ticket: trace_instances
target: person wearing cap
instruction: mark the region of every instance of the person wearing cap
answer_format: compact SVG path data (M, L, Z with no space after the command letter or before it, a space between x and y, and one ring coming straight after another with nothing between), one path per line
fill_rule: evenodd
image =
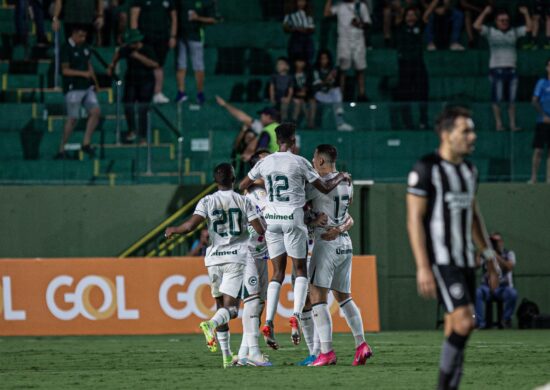
M143 36L138 30L128 30L124 35L124 44L116 51L111 64L108 67L108 74L112 74L113 70L120 59L124 59L128 62L125 76L124 91L125 114L128 126L128 132L124 140L130 143L136 139L136 126L134 109L136 105L138 109L139 125L138 131L141 142L145 142L147 129L147 114L149 106L154 94L155 82L155 77L154 72L159 66L155 51L151 46L143 43Z
M219 105L224 108L236 119L244 125L241 131L243 138L247 130L253 130L257 135L256 139L250 142L245 150L242 154L243 161L248 161L255 152L260 149L266 149L273 153L279 150L276 140L275 128L279 125L280 117L279 113L274 107L266 107L258 112L260 119L254 118L227 102L219 96L216 96L216 100Z

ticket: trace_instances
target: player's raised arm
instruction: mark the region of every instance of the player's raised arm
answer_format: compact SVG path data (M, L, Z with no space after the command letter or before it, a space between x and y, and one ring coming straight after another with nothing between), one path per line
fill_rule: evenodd
M431 270L426 245L426 234L423 221L427 211L428 201L426 197L416 195L409 193L407 196L407 228L411 247L415 260L417 272L417 288L420 295L426 298L435 298L436 294L436 288L433 274Z
M346 172L341 172L336 176L328 181L324 181L319 178L311 183L315 188L324 194L328 194L330 192L343 181L347 181L350 186L351 184L351 175Z
M174 234L185 234L191 232L197 228L205 219L202 215L194 214L187 220L179 226L168 227L165 231L165 237L168 238Z
M492 290L497 288L499 284L499 277L500 269L494 249L492 247L487 230L476 200L473 201L473 213L472 234L474 242L481 252L482 259L487 262L487 268L489 279L489 284Z

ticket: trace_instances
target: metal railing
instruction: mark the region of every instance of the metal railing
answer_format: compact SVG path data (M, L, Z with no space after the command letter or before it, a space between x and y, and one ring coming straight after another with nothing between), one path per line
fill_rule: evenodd
M177 211L141 238L118 256L119 258L123 258L139 256L149 257L164 256L172 252L203 227L203 224L189 234L183 235L174 235L169 239L165 239L164 232L166 228L182 218L188 216L197 203L205 196L213 192L216 188L216 184L212 183Z

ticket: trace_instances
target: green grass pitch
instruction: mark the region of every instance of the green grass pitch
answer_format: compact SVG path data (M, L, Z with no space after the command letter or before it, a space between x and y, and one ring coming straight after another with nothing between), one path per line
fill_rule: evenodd
M211 353L205 348L203 335L127 336L74 337L0 337L0 389L32 388L149 389L175 388L180 389L246 389L250 388L323 389L337 388L358 389L431 389L435 386L442 333L433 331L419 332L386 332L366 335L374 350L374 357L363 367L350 367L354 352L352 335L346 334L335 335L335 350L339 360L335 367L296 367L292 365L306 356L306 346L293 347L287 334L278 334L282 347L279 351L268 351L275 366L270 368L221 368L221 353ZM529 389L550 382L550 331L495 330L475 332L468 345L462 389ZM233 351L238 350L241 335L233 335L231 343Z

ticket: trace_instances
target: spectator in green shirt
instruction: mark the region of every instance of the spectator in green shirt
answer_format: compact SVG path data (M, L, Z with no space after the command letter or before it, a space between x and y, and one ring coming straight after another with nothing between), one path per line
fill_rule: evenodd
M60 22L59 20L62 10L64 15L64 28L66 40L71 37L72 31L77 27L85 30L87 34L87 43L92 44L94 33L100 31L104 24L103 15L103 0L55 0L53 14L52 28L55 32L60 30Z
M138 29L144 37L143 43L148 45L154 48L157 60L160 66L155 69L155 86L153 100L154 103L168 103L169 99L162 93L164 75L163 68L168 51L176 46L177 20L176 10L174 0L134 0L130 12L130 29Z
M87 123L81 150L86 153L91 157L95 156L91 144L91 137L99 122L100 116L100 108L94 88L98 87L97 79L92 65L90 60L91 54L91 50L86 41L86 37L87 33L84 27L75 26L69 39L62 49L61 56L61 66L63 78L63 85L67 110L67 117L58 153L54 158L57 159L66 159L65 145L72 134L76 123L80 116L81 107L84 106L88 113Z
M208 25L216 24L214 0L178 0L177 5L179 27L177 67L177 76L178 92L176 98L176 102L182 102L188 99L185 89L185 81L188 55L190 56L192 68L195 74L197 93L197 103L202 105L205 101L204 90L204 33L203 26Z
M154 49L150 46L143 43L143 35L137 30L130 30L125 33L123 46L115 52L114 58L108 68L108 73L111 74L114 68L120 59L125 59L127 62L124 87L124 92L125 114L128 126L128 132L125 137L125 141L130 142L136 140L136 131L139 135L141 144L146 141L147 131L147 113L154 93L155 81L154 70L159 67ZM135 116L135 110L136 105L138 110L139 124L139 129L136 129Z

